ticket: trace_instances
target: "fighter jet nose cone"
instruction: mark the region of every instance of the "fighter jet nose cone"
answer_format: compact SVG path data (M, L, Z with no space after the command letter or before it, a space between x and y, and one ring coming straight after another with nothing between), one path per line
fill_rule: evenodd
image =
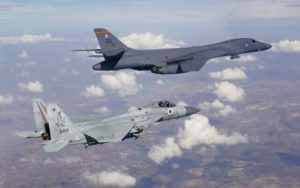
M101 64L99 63L96 64L92 66L94 67L92 67L94 71L95 70L101 70Z
M186 111L186 114L189 115L194 114L200 111L199 109L192 107L187 106L185 107Z

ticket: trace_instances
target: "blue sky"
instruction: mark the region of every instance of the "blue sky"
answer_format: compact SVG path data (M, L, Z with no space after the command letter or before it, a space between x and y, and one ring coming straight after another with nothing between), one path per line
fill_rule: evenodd
M296 38L298 25L299 19L299 7L296 1L240 1L234 0L226 1L212 0L210 1L114 1L22 1L3 1L0 5L1 24L3 29L1 29L0 34L5 35L16 35L26 33L44 33L49 32L55 35L72 38L91 38L90 34L93 27L106 27L118 32L120 36L134 32L149 32L163 33L171 38L182 39L190 43L209 42L229 37L252 36L274 41L284 38ZM271 34L268 32L272 30Z

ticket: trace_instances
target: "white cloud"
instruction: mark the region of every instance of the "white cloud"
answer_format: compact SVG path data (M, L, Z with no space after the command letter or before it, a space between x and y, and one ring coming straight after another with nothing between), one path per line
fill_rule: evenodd
M182 155L182 152L179 146L175 143L175 139L172 137L168 137L165 141L165 143L161 145L156 145L152 146L152 147L148 153L148 157L156 163L159 164L161 164L164 160L169 159L174 157L178 157Z
M245 92L242 88L235 85L227 81L222 81L224 82L215 83L214 86L215 87L213 91L218 97L220 99L226 101L233 102L242 101L245 97Z
M137 181L136 178L126 174L119 171L104 171L97 173L92 173L88 171L81 176L85 179L90 183L96 186L105 186L122 187L126 187L133 186L135 185Z
M130 95L134 95L140 91L143 87L141 83L140 85L136 80L136 77L134 73L119 72L114 75L106 74L108 75L102 75L101 78L101 82L107 87L113 90L116 90L121 97L127 96Z
M233 107L232 106L223 104L223 103L216 99L212 102L204 102L199 104L199 106L201 110L210 111L216 111L215 114L217 116L224 116L222 117L228 116L228 115L236 112L236 109Z
M37 63L34 61L30 61L28 62L24 63L26 62L18 63L17 62L17 66L20 67L30 67L35 65Z
M91 86L86 87L84 94L87 97L101 97L105 95L103 94L105 94L103 89L100 87L93 85L89 85Z
M18 4L7 2L0 2L0 9L10 9L20 6Z
M137 110L137 107L135 106L131 106L130 108L129 106L128 112L131 112Z
M0 37L0 44L28 44L44 42L53 41L62 41L65 39L61 38L56 38L52 37L50 33L48 33L44 35L40 35L26 34L16 37L12 36L8 37Z
M183 101L178 101L176 105L181 106L188 106L186 105L188 104Z
M252 18L250 19L257 18L274 18L272 19L279 18L299 18L300 16L299 10L297 6L287 5L289 4L285 1L239 1L234 3L232 7L231 14L234 18Z
M66 63L70 63L71 61L71 59L66 57L65 59L64 57L64 62Z
M238 58L231 60L230 57L229 57L224 58L228 61L243 62L243 63L246 62L253 62L257 61L257 57L253 55L248 54L246 55L240 55L239 58Z
M105 113L109 111L108 107L104 106L97 108L94 110L94 112L99 113Z
M300 41L296 40L291 40L285 39L287 40L283 40L276 43L272 43L272 48L271 50L275 52L294 52L299 53L300 51Z
M19 56L20 58L24 59L28 58L28 56L27 52L23 50Z
M67 164L72 164L77 163L81 161L81 158L76 156L68 156L70 157L58 158L57 157L57 161Z
M13 97L9 95L6 96L0 95L0 105L11 104L13 101Z
M71 70L71 73L75 76L79 76L81 74L77 71L73 70Z
M42 92L43 90L43 85L38 81L34 81L36 82L28 82L27 84L21 83L20 82L19 86L21 90L25 90L31 92Z
M47 165L52 165L56 163L56 161L48 158L46 159L42 162L42 164ZM32 162L31 160L30 162ZM36 161L35 160L35 162L36 162Z
M182 148L187 149L191 149L191 148L201 144L211 145L220 144L231 145L241 143L247 143L248 141L247 137L235 132L230 134L223 134L218 131L215 127L210 124L208 119L207 117L202 115L197 114L191 116L191 119L185 121L185 123L184 128L180 128L178 134L179 144Z
M212 58L214 59L209 59L208 63L220 63L221 62L221 58Z
M123 42L127 45L132 48L141 49L149 49L168 48L177 48L185 45L186 44L182 41L177 41L168 39L163 36L165 35L159 34L161 35L156 35L149 32L145 32L147 33L140 33L142 34L136 33L128 34L130 35L126 36L122 37L121 40Z
M236 67L237 68L229 68L225 69L222 71L216 72L212 72L208 73L211 78L219 79L224 80L235 80L246 79L247 77L244 71L240 68Z
M165 84L164 83L164 81L160 80L156 80L156 84L161 85Z

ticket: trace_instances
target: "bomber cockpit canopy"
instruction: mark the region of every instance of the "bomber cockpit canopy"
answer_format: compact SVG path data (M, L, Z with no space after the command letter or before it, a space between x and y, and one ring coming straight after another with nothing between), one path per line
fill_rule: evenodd
M170 102L166 100L161 100L163 101L154 102L150 104L145 106L146 107L153 107L158 108L169 107L173 107L177 106L175 104Z

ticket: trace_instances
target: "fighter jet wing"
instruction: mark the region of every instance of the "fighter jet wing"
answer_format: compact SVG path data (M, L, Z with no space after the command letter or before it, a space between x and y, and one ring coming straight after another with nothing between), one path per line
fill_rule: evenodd
M115 142L121 141L130 131L135 125L136 123L132 121L129 120L125 121L117 121L101 122L93 127L89 129L82 131L85 136L88 142L96 142L100 143Z
M147 118L139 119L135 119L136 123L137 122L135 127L137 127L144 130L147 129L149 129L151 126L152 125L157 122L161 120L162 118L162 116L160 115L155 115L150 117L148 116Z
M121 120L113 120L101 122L101 123L87 130L83 131L83 133L85 136L88 143L102 143L115 142L122 141L132 129L136 127L138 128L145 129L149 128L152 124L158 121L163 117L160 116L153 116L149 117L139 117L131 119Z

